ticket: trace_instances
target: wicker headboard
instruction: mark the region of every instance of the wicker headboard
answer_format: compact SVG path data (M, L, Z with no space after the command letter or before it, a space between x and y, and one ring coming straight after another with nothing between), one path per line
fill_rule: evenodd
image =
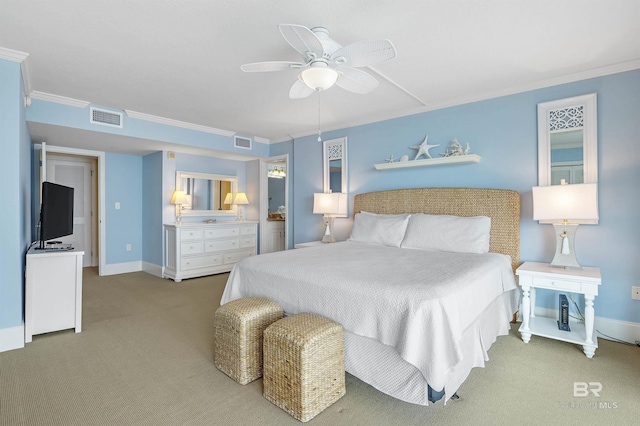
M520 194L514 190L466 188L418 188L392 190L359 194L355 196L354 207L354 214L363 211L382 214L420 213L444 215L467 216L487 216L491 218L490 251L511 256L513 271L520 265Z

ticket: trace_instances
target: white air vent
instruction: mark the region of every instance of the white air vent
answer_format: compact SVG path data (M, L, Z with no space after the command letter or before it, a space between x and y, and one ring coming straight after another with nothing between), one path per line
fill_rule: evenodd
M90 110L90 123L95 124L106 125L108 126L122 128L122 113L115 112L91 107Z
M249 138L237 136L235 136L234 139L234 145L236 148L251 149L252 149L252 140Z

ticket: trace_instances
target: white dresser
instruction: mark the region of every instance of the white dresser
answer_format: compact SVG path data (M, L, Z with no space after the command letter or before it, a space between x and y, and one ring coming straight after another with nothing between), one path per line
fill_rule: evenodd
M194 223L164 224L165 240L165 258L164 277L179 282L184 279L232 271L233 264L257 253L256 231L258 222L250 221L231 221L215 223Z

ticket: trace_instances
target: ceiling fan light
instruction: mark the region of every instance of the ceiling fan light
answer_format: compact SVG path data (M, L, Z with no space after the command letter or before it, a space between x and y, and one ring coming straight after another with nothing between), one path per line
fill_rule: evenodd
M333 86L336 82L339 76L338 72L331 68L327 67L313 66L302 71L299 76L300 78L306 85L315 90L325 90Z

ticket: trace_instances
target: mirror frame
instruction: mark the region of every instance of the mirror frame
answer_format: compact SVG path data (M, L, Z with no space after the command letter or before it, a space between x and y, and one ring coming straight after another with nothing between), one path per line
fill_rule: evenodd
M237 177L235 176L224 175L204 173L183 171L176 171L176 190L181 190L181 182L183 178L189 178L226 181L231 182L231 191L234 195L237 191ZM202 216L206 217L213 216L237 216L237 207L234 204L230 210L182 210L182 216Z
M347 146L347 137L344 137L335 139L323 141L323 164L324 192L326 193L331 192L330 185L330 161L332 160L341 159L341 193L348 194L348 183L347 179L348 175ZM337 215L334 217L348 217L348 206L346 215Z
M583 107L583 121L581 127L583 131L583 156L584 172L583 183L597 183L598 179L597 136L597 93L593 93L585 95L541 103L537 105L538 127L538 186L546 186L551 185L551 126L550 111L579 107ZM597 224L599 220L579 221L579 223ZM553 223L545 221L539 221L543 223ZM576 129L581 128L577 124Z

